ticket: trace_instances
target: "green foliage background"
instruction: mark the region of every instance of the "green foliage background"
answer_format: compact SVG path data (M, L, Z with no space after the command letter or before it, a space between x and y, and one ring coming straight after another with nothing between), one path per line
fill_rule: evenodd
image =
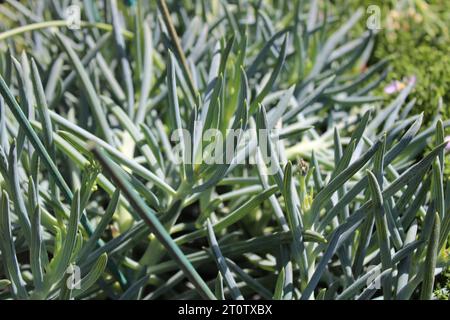
M361 6L378 5L381 10L381 29L379 33L373 57L371 62L375 62L392 55L391 66L392 70L386 78L385 85L397 80L402 80L407 77L415 75L418 81L416 86L409 98L416 99L415 112L424 112L426 121L432 121L433 117L440 116L447 120L450 115L450 46L449 30L450 22L450 2L438 0L420 0L378 1L356 0L349 4L355 7ZM384 90L381 85L379 91Z

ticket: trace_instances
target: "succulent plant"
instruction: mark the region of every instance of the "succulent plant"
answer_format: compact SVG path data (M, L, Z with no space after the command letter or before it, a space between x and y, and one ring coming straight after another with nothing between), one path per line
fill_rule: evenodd
M14 0L0 6L5 31L0 33L0 179L1 191L0 230L0 299L190 299L432 299L435 276L449 265L448 252L450 184L444 183L443 172L446 163L444 129L450 122L441 120L421 131L422 115L410 114L414 103L404 103L415 82L410 82L388 106L370 92L386 77L387 60L361 71L371 54L375 34L368 30L354 39L350 30L363 15L363 10L356 11L349 20L341 20L342 9L327 1L155 1L83 1L77 26L68 28L63 1L37 1L25 6Z

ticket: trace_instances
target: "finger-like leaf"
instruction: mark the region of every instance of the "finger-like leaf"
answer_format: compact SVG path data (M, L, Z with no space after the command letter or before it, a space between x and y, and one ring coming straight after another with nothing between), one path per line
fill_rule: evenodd
M432 297L434 282L434 275L436 266L438 249L439 244L440 224L440 217L437 212L434 216L434 220L433 227L428 243L426 254L425 264L424 269L424 276L420 295L420 299L426 300L430 300Z
M380 249L383 272L393 267L392 266L390 248L390 243L388 235L387 223L386 216L384 209L382 192L375 176L372 172L368 171L369 185L371 192L372 197L374 204L374 214L378 241ZM392 294L391 289L391 285L392 287L390 276L385 281L383 287L383 292L385 300L389 300Z
M222 254L216 239L212 225L208 218L207 223L208 236L208 240L213 253L217 264L220 271L224 276L224 280L230 290L231 295L234 300L243 300L243 297L226 262L225 258Z
M274 300L281 300L283 296L284 286L285 276L285 272L283 267L277 277L277 278L275 290L273 297Z
M215 283L215 294L217 299L220 300L225 300L223 284L223 277L219 270Z
M130 117L134 117L134 88L132 78L130 63L126 56L126 51L124 38L121 29L119 19L119 13L116 0L112 0L110 4L112 18L114 38L115 40L116 48L121 65L122 76L125 83L127 93L128 103L128 113Z
M8 194L3 189L2 193L1 204L0 231L0 239L1 237L0 245L3 256L3 261L5 265L5 268L12 286L13 294L21 299L26 299L28 296L19 266L16 254L12 233L9 200Z
M93 286L102 275L103 274L106 267L107 261L107 255L108 254L104 253L98 259L89 272L86 276L82 278L79 285L80 289L76 289L73 294L75 298L76 297L80 295L84 292L88 290L91 286Z

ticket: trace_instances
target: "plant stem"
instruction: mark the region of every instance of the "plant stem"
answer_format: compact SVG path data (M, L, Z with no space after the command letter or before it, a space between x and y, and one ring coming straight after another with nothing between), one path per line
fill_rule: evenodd
M181 60L183 70L188 79L189 88L194 98L198 95L195 88L194 88L192 75L187 64L187 61L181 46L180 41L174 26L165 0L158 0L158 6L160 10L163 17L164 22L168 31L178 56Z

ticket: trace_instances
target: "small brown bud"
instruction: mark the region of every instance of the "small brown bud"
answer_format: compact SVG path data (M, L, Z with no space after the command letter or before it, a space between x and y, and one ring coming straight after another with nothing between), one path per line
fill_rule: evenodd
M308 172L309 168L309 164L303 159L301 157L298 161L299 170L301 175L304 176L306 176Z

